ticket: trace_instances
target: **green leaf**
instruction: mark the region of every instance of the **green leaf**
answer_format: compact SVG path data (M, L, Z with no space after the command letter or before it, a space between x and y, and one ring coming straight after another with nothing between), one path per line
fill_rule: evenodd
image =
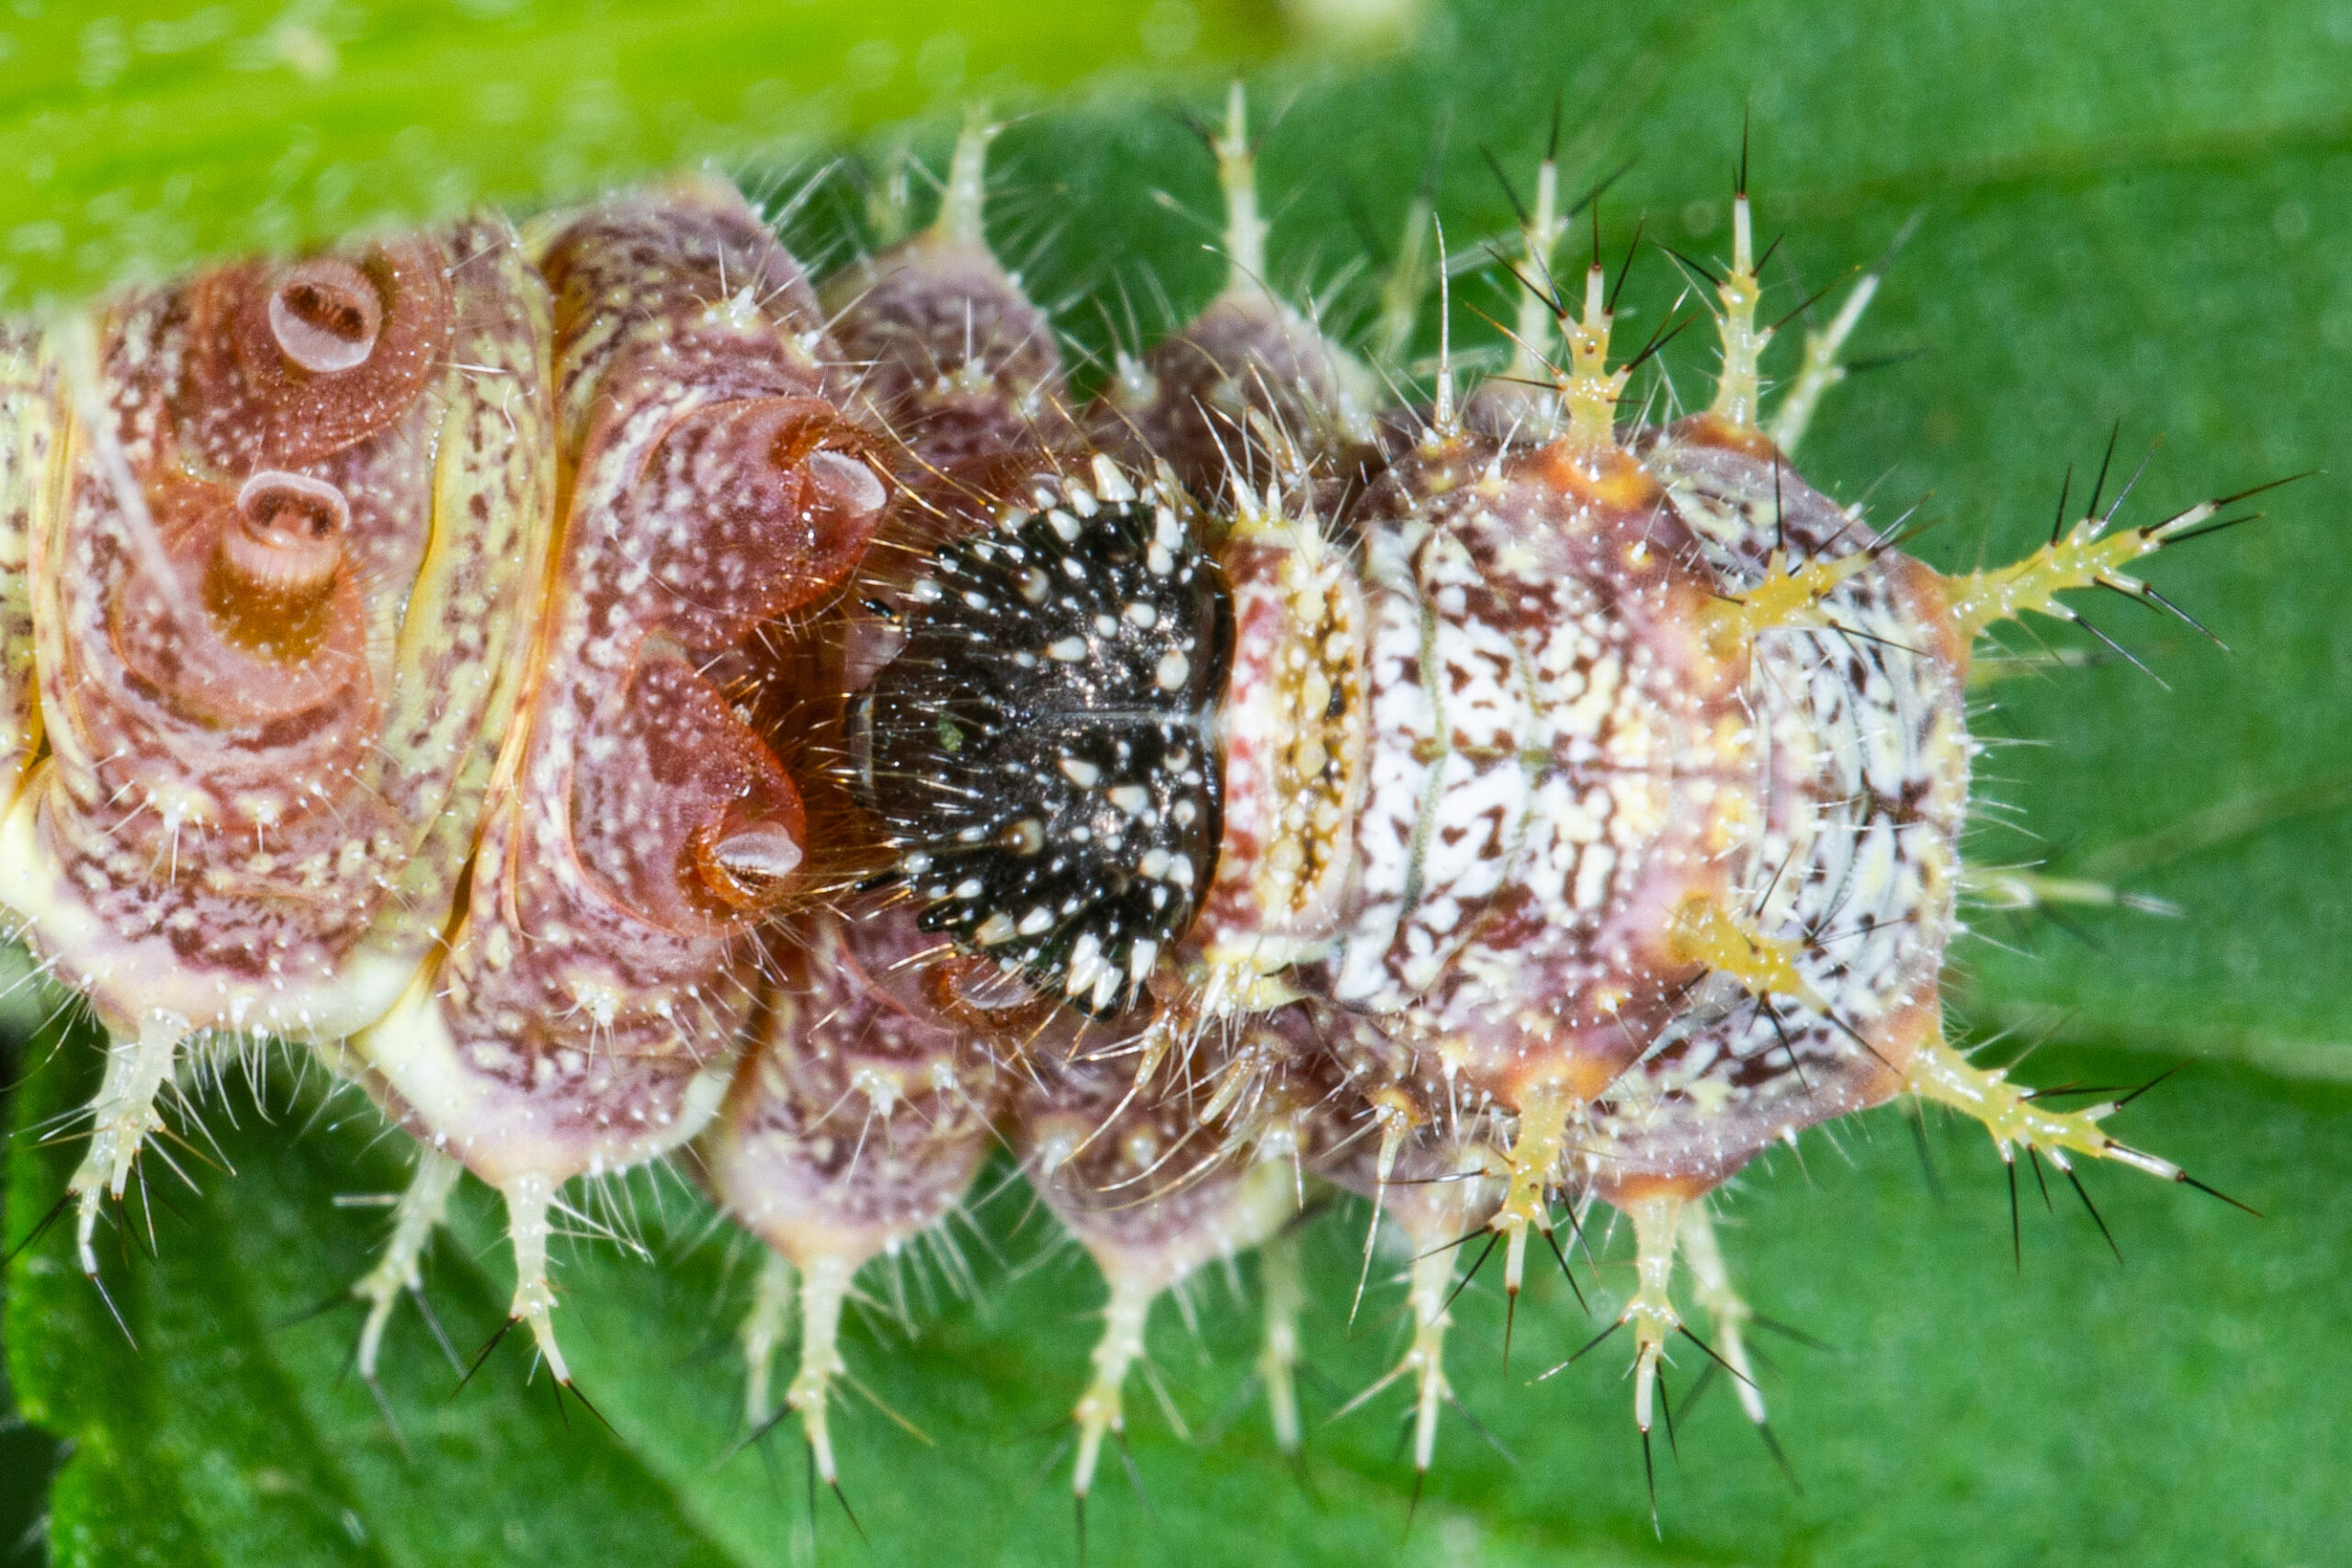
M2327 473L2267 497L2267 519L2155 561L2150 576L2236 651L2105 595L2083 606L2170 686L2117 660L1994 684L1980 713L1980 791L2031 832L1984 822L1969 847L1984 864L2037 862L2182 906L2183 917L2085 908L2056 921L1980 915L1951 976L1955 1017L2055 1041L2026 1069L2038 1082L2129 1080L2196 1058L2118 1125L2270 1217L2104 1168L2085 1179L2129 1261L2119 1268L2063 1182L2051 1215L2025 1170L2021 1270L2011 1267L2007 1186L1981 1134L1931 1121L1932 1184L1899 1114L1880 1111L1759 1164L1726 1201L1726 1252L1757 1307L1834 1347L1764 1341L1776 1431L1804 1488L1791 1490L1719 1386L1690 1408L1695 1351L1675 1368L1680 1459L1659 1450L1656 1536L1615 1343L1528 1387L1595 1330L1555 1276L1530 1291L1506 1371L1490 1276L1455 1303L1454 1386L1515 1465L1452 1413L1411 1529L1394 1393L1331 1426L1318 1424L1397 1352L1393 1283L1347 1325L1363 1213L1342 1205L1308 1232L1310 1456L1302 1483L1273 1454L1260 1404L1238 1404L1216 1444L1182 1444L1138 1387L1132 1445L1148 1508L1108 1465L1087 1525L1094 1562L2321 1562L2337 1554L2352 1383L2352 569L2337 537L2346 480ZM1634 162L1602 204L1612 259L1643 213L1653 237L1695 256L1718 250L1745 118L1765 232L1789 231L1773 296L1791 305L1922 218L1860 334L1862 356L1915 355L1835 390L1801 459L1809 477L1887 517L1928 494L1917 551L1946 569L2018 555L2042 536L2069 463L2081 484L2118 419L2130 462L2164 434L2127 517L2333 462L2352 396L2352 123L2342 111L2352 16L2330 5L2030 6L2020 0L1926 0L1840 12L1770 1L1566 8L1501 0L1444 11L1418 51L1390 63L1268 76L1257 101L1287 107L1263 153L1280 279L1322 285L1395 231L1442 133L1438 210L1457 259L1510 223L1481 147L1523 182L1560 104L1571 186ZM510 1341L463 1393L420 1315L403 1306L388 1345L388 1421L345 1368L356 1312L311 1313L368 1266L385 1216L335 1196L396 1189L407 1156L355 1096L321 1101L316 1089L263 1121L242 1089L208 1103L233 1179L175 1148L195 1187L149 1163L153 1211L134 1201L106 1277L136 1352L51 1234L11 1268L6 1337L23 1409L76 1444L53 1495L52 1547L62 1562L806 1562L810 1516L789 1436L741 1453L735 1322L749 1300L749 1263L673 1178L628 1186L651 1263L597 1241L559 1258L562 1330L597 1416L558 1405ZM985 1291L964 1303L910 1267L912 1337L881 1311L850 1327L851 1368L931 1443L845 1396L843 1483L872 1549L820 1497L816 1549L831 1562L1069 1562L1074 1551L1057 1426L1080 1388L1101 1286L1013 1188L961 1234ZM1165 100L1130 86L1025 119L999 142L999 245L1089 342L1128 299L1155 331L1159 288L1183 314L1215 288L1213 171ZM1255 1348L1248 1269L1199 1288L1197 1337L1163 1304L1153 1358L1197 1438L1234 1403ZM54 1201L78 1151L33 1134L89 1093L96 1055L85 1033L52 1030L13 1107L6 1235L22 1238ZM492 1206L471 1183L428 1269L428 1300L462 1356L496 1328L508 1277ZM1673 264L1647 251L1628 290L1645 334L1679 291ZM1493 342L1475 314L1509 304L1488 275L1454 281L1457 349ZM1667 355L1687 400L1712 362L1694 330ZM1361 319L1361 279L1333 301L1335 321ZM2055 649L2098 650L2068 628L2038 627ZM1621 1235L1600 1288L1626 1289Z
M818 139L968 96L1016 102L1106 66L1185 69L1266 53L1279 37L1272 0L897 0L861 6L832 0L615 0L586 6L540 0L139 0L106 11L27 0L0 21L0 304L92 288L228 251L287 246L388 219L447 212L471 201L534 204L708 156Z

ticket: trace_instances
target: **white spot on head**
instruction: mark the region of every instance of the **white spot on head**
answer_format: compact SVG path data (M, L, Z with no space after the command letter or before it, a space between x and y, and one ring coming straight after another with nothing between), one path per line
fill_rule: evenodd
M1073 997L1083 995L1092 988L1102 967L1100 942L1092 932L1087 932L1080 935L1072 949L1065 986L1067 994Z
M1107 502L1117 505L1136 500L1136 491L1113 460L1104 455L1097 454L1092 457L1091 467L1096 492Z

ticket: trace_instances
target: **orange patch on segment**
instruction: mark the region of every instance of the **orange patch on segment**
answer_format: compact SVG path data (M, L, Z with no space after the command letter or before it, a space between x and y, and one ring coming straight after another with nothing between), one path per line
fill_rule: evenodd
M1625 513L1645 512L1660 502L1663 492L1656 479L1634 455L1615 446L1595 449L1559 440L1539 450L1529 461L1543 479L1576 504L1603 511Z
M1785 464L1787 460L1775 443L1758 426L1736 424L1712 412L1702 412L1676 423L1677 439L1693 444L1713 446L1768 461L1778 460Z

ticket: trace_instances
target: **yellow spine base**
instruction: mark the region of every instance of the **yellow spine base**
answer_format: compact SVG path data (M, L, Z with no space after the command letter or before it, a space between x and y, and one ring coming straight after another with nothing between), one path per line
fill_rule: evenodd
M827 1420L831 1382L847 1371L839 1350L840 1316L857 1265L851 1259L836 1255L821 1255L804 1260L801 1274L802 1345L799 1368L786 1394L785 1404L799 1414L818 1477L829 1486L837 1484L838 1473Z
M1752 644L1758 637L1775 629L1827 626L1836 624L1820 606L1831 592L1874 560L1871 553L1860 552L1832 559L1816 559L1792 570L1782 552L1775 549L1769 558L1764 579L1736 600L1716 600L1706 606L1702 626L1709 650L1720 659L1730 659Z
M1774 443L1785 454L1792 454L1805 434L1823 395L1848 378L1849 370L1838 359L1843 347L1873 298L1881 279L1875 272L1860 278L1827 329L1807 330L1801 368L1781 399L1768 432Z
M1527 1234L1531 1226L1548 1234L1553 1227L1547 1196L1555 1180L1566 1142L1568 1121L1577 1105L1576 1098L1559 1084L1543 1084L1522 1092L1517 1136L1510 1156L1509 1184L1505 1198L1489 1223L1489 1228L1502 1235L1507 1242L1505 1286L1508 1296L1515 1298L1521 1289Z
M1733 977L1756 996L1786 996L1825 1013L1828 1009L1796 968L1796 959L1805 949L1800 940L1767 937L1709 895L1693 894L1676 909L1669 949L1679 961L1698 963Z
M747 1429L757 1434L775 1416L770 1398L774 1358L788 1333L793 1309L794 1271L789 1260L771 1248L765 1253L755 1282L753 1304L738 1331L747 1367L745 1412Z
M421 1145L412 1181L396 1206L392 1236L376 1267L352 1285L352 1295L368 1304L356 1356L356 1369L364 1382L375 1383L383 1334L401 1292L421 1292L420 1259L433 1235L445 1219L448 1199L464 1169L460 1162L428 1145Z
M1534 209L1521 227L1522 261L1526 269L1525 285L1545 285L1550 277L1552 257L1566 225L1557 213L1557 163L1548 157L1539 171ZM1544 375L1550 367L1552 314L1544 291L1534 287L1523 288L1513 332L1513 356L1504 376L1520 380L1532 380Z
M1304 1436L1295 1379L1300 1348L1298 1321L1306 1301L1297 1230L1284 1229L1262 1247L1260 1256L1260 1277L1263 1301L1263 1340L1256 1367L1267 1396L1271 1423L1278 1451L1293 1457L1300 1452Z
M553 1329L551 1314L558 1303L548 1278L548 1243L555 1232L550 1214L556 1207L558 1183L539 1175L523 1175L502 1188L509 1221L511 1245L515 1263L516 1286L510 1308L510 1322L528 1325L537 1349L557 1383L569 1387L572 1381Z
M1745 1415L1758 1427L1767 1425L1768 1412L1745 1348L1745 1329L1755 1314L1733 1285L1704 1201L1691 1201L1682 1213L1680 1255L1693 1275L1695 1302L1709 1314L1714 1343L1712 1348L1731 1375Z
M1001 129L976 109L960 132L951 160L950 172L932 232L942 242L975 249L985 249L987 243L984 226L985 164L988 148Z
M141 1151L166 1128L157 1100L164 1085L173 1078L181 1044L189 1032L187 1020L160 1009L149 1010L135 1034L115 1033L108 1045L106 1071L94 1109L94 1127L85 1156L68 1185L76 1201L76 1253L85 1274L96 1280L98 1271L93 1238L104 1199L110 1196L119 1204Z
M1255 186L1255 155L1248 138L1246 96L1243 85L1238 79L1229 87L1226 128L1214 145L1227 210L1224 242L1231 270L1227 292L1237 292L1245 288L1267 289L1264 244L1268 225L1260 213Z
M1588 272L1582 319L1565 325L1570 361L1569 373L1559 381L1561 397L1567 412L1566 442L1582 452L1597 452L1615 449L1614 413L1629 376L1625 370L1611 372L1606 367L1614 315L1607 309L1605 273L1597 262Z
M1637 1427L1645 1436L1651 1429L1657 1376L1668 1337L1683 1326L1670 1297L1671 1275L1682 1218L1690 1200L1664 1193L1633 1201L1627 1211L1636 1232L1638 1289L1619 1320L1633 1326L1635 1334L1635 1411Z
M1089 1494L1105 1437L1124 1436L1123 1386L1129 1370L1143 1357L1145 1326L1150 1306L1160 1292L1158 1283L1132 1273L1121 1272L1110 1276L1111 1293L1104 1310L1104 1329L1091 1356L1095 1375L1072 1413L1080 1434L1072 1490L1081 1499Z

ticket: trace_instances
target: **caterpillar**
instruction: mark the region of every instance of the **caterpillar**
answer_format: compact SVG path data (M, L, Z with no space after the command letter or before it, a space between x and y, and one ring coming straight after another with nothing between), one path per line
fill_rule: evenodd
M1945 578L1805 482L1792 460L1873 287L1866 277L1766 414L1758 265L1744 189L1715 298L1724 363L1706 410L1664 423L1620 412L1631 376L1665 341L1613 362L1611 284L1597 259L1578 292L1551 283L1564 218L1549 164L1521 238L1526 301L1502 377L1403 399L1272 289L1239 96L1216 138L1231 281L1201 316L1075 400L1049 324L984 244L984 129L961 142L932 228L817 285L730 188L684 182L514 229L488 216L144 292L6 344L10 806L0 824L0 894L42 963L89 999L113 1040L72 1203L84 1271L184 1055L260 1032L311 1049L420 1142L383 1263L363 1280L362 1373L463 1169L504 1195L516 1274L511 1314L565 1382L547 1247L564 1183L693 1150L693 1169L770 1257L745 1335L748 1416L773 1416L772 1361L797 1315L799 1361L783 1398L829 1483L840 1314L861 1267L941 1220L1001 1135L1111 1284L1071 1478L1087 1495L1159 1297L1204 1263L1284 1242L1308 1180L1363 1195L1411 1251L1413 1463L1433 1463L1462 1238L1499 1255L1514 1303L1532 1238L1567 1253L1599 1203L1630 1217L1641 1287L1612 1327L1632 1329L1636 1426L1646 1436L1668 1347L1701 1342L1765 1419L1707 1195L1772 1142L1905 1094L1978 1116L2002 1150L2188 1175L1972 1063L1943 1041L1937 985L1956 920L1971 754L1964 696L1976 635L2096 584L2163 604L2130 563L2227 521L2228 496L2135 528L2093 500L2024 562ZM1276 1430L1295 1443L1294 1292L1272 1292L1266 1343ZM1702 1343L1674 1300L1678 1262L1712 1320Z

